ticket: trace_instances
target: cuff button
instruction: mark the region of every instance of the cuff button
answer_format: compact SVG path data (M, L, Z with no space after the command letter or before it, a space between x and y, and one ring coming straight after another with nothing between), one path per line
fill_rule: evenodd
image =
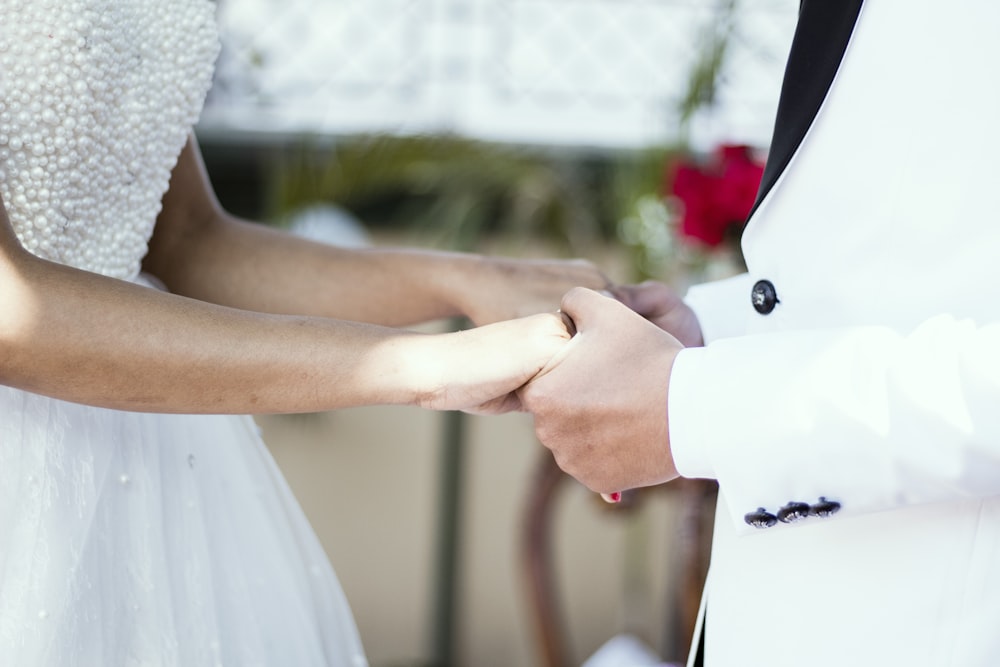
M792 523L808 517L811 512L811 508L807 503L799 502L789 502L777 512L777 519L783 523Z
M819 502L810 507L810 514L824 518L828 517L836 513L841 509L841 505L839 502L827 500L825 497L820 497Z
M761 507L756 510L745 515L744 519L747 524L756 528L761 529L772 527L777 523L777 517L773 514L769 513L765 508Z

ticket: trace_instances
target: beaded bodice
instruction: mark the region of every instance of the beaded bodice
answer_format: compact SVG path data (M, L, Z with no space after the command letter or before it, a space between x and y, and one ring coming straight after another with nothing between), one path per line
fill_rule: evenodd
M47 259L115 277L130 279L137 275L176 159L201 109L210 82L218 46L213 3L208 0L4 0L0 5L0 192L17 236L27 250Z

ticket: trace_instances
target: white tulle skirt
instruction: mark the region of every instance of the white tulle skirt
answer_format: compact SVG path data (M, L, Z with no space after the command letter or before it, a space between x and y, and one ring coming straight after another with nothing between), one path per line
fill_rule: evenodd
M249 417L138 414L85 407L0 386L0 665L24 667L210 666L359 667L366 664L354 621L331 566Z

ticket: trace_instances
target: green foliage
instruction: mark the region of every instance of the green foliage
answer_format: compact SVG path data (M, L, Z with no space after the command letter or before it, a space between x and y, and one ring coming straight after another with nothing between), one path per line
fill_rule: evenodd
M273 218L280 219L317 202L330 202L350 210L368 225L404 229L423 245L470 251L481 250L485 241L502 235L511 253L544 239L548 251L571 256L590 256L596 243L621 242L629 257L634 280L664 276L676 254L672 214L663 198L665 168L678 148L658 147L643 150L594 153L533 149L485 143L455 137L374 135L347 139L330 146L305 142L283 153L276 165Z
M678 149L659 147L619 157L613 169L613 191L617 237L629 251L635 280L664 277L665 263L672 253L674 245L672 216L666 205L663 194L665 186L665 169Z
M473 251L484 237L500 231L528 242L533 238L553 239L570 252L580 252L603 235L595 195L587 183L587 174L578 161L550 152L481 142L450 136L406 136L372 135L346 139L328 148L304 144L287 152L277 167L276 215L280 217L316 201L334 202L355 213L369 224L404 226L440 247Z
M688 76L688 84L679 106L682 130L700 110L714 105L721 74L736 26L738 0L719 0L712 17L704 27L701 41L703 45Z

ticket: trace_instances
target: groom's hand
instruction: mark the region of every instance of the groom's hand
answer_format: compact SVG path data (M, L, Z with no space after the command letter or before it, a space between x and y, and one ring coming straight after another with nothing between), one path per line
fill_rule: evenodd
M552 453L561 468L594 491L607 493L664 482L677 477L669 445L667 422L667 393L671 366L682 345L674 338L621 303L585 288L575 288L564 296L561 311L573 320L578 333L549 363L537 377L519 391L523 406L535 414L535 434Z

